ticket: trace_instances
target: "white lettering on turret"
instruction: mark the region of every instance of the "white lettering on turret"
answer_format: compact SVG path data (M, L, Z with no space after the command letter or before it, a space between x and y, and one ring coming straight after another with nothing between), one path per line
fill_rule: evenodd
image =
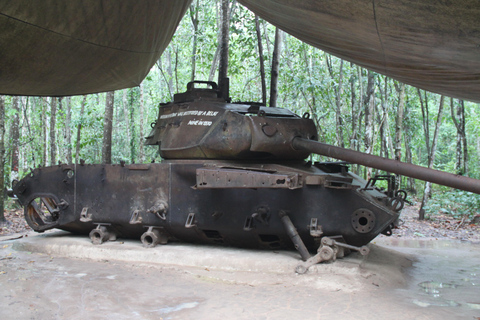
M217 116L219 112L217 111L206 111L192 110L188 110L188 111L169 113L171 114L164 114L160 116L160 119L166 119L175 117L194 116L200 116L215 117Z
M195 120L190 120L187 125L198 126L211 126L213 122L211 121Z

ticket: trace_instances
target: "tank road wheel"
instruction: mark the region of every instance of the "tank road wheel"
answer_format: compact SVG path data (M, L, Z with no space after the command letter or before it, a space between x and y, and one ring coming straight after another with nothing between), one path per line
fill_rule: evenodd
M25 219L30 227L35 231L40 232L52 228L57 225L57 221L59 217L59 209L55 200L50 197L46 196L44 197L38 197L33 199L29 204L25 206L24 211Z

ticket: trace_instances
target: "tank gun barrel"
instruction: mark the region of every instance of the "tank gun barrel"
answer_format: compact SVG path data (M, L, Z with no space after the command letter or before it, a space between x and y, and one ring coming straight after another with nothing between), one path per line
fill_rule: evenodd
M480 180L424 167L378 156L368 154L352 150L334 146L319 142L297 137L293 139L292 145L295 149L309 152L361 165L386 171L388 172L410 177L458 189L480 194Z

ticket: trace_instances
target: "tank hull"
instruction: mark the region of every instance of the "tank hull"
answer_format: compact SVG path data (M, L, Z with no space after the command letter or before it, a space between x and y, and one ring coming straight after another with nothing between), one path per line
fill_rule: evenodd
M319 236L341 236L346 243L355 246L361 246L368 243L380 233L387 232L400 214L388 206L388 197L376 188L364 189L366 182L339 165L312 164L301 161L288 161L274 163L202 160L170 160L159 163L124 165L61 165L36 169L15 185L13 191L25 209L26 220L34 230L39 231L56 228L79 234L88 234L101 227L109 230L115 237L141 239L147 231L156 231L164 241L176 241L231 245L240 247L273 249L294 248L279 214L285 213L289 216L299 235L309 250L317 250Z

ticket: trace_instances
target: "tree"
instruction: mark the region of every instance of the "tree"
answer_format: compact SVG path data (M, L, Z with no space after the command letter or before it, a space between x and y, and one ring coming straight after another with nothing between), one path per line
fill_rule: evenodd
M429 147L430 141L426 139L425 142L429 151L428 158L428 168L433 168L433 163L434 163L437 145L439 131L442 120L442 116L444 100L444 96L441 96L439 105L437 118L435 128L433 139L431 143L431 148ZM424 208L426 205L430 196L431 190L431 182L425 182L424 194L421 205L419 211L419 220L424 220L425 216L425 210ZM426 110L428 106L426 102L424 106L422 102L422 114L427 114ZM428 121L426 124L424 121L424 125L428 126ZM428 128L424 131L428 133Z
M396 89L399 95L399 100L397 108L397 113L395 127L395 160L401 161L402 157L401 151L402 147L402 137L403 127L402 127L404 111L405 97L405 84L400 83L400 85L396 85Z
M113 119L114 97L114 91L110 91L106 93L105 111L104 116L103 142L102 147L102 164L112 164L112 123Z
M79 114L80 120L77 129L76 149L75 156L75 162L76 164L80 163L80 148L82 123L84 115L85 106L87 97L88 96L84 95L81 104L80 116Z
M257 39L258 52L259 56L260 74L261 78L262 94L262 103L266 105L266 88L265 69L263 51L263 47L261 33L260 27L259 18L256 14L255 16L255 20Z
M52 96L51 100L51 104L50 123L50 165L54 165L56 162L56 116L57 102L57 98Z
M280 29L276 28L275 31L275 39L274 48L272 56L271 78L270 93L270 107L277 107L278 87L279 65L279 60L282 48L283 37L283 33Z
M12 105L14 113L13 115L13 119L11 127L11 180L18 179L19 177L19 118L20 114L19 101L19 97L15 96L12 101Z
M195 81L196 62L197 48L198 28L198 24L199 22L198 17L199 7L198 0L197 0L195 6L192 1L192 3L189 10L192 24L194 37L193 37L191 62L192 68L191 77L191 81Z
M66 100L66 110L65 121L64 134L65 146L66 144L65 151L65 158L67 163L72 163L72 157L71 136L71 130L70 126L71 120L71 97L67 97Z
M218 78L218 87L226 101L229 99L229 90L228 69L229 47L229 27L230 23L229 8L229 0L222 0L222 16L220 45L219 71Z
M365 146L365 153L372 154L373 150L374 121L375 99L374 90L375 92L375 75L372 71L368 71L368 82L366 95L364 99L365 113L365 136L364 140ZM371 168L368 168L366 176L367 180L371 178L372 174Z
M138 116L140 117L139 122L139 133L140 139L143 139L144 135L144 88L142 84L140 84L139 89L140 87L140 92L139 111L140 115ZM139 146L139 162L141 163L145 162L145 160L144 143L140 143Z
M334 89L335 95L335 103L336 107L335 112L336 118L336 127L337 145L343 148L344 147L343 130L343 119L342 115L343 109L343 73L344 75L343 66L343 60L341 60L340 63L338 82ZM334 74L330 56L326 55L326 61L327 67L331 78L334 78Z
M462 175L468 173L468 158L467 139L465 129L465 106L463 100L459 100L456 111L456 116L454 113L454 101L451 97L450 102L451 117L454 123L456 128L457 134L456 141L457 139L456 150L456 163L455 168L457 171L457 173Z
M1 189L0 198L0 227L5 226L9 224L5 217L4 213L5 205L5 199L3 189L4 191L5 182L4 180L5 174L4 170L5 166L5 100L4 96L0 96L0 185Z

